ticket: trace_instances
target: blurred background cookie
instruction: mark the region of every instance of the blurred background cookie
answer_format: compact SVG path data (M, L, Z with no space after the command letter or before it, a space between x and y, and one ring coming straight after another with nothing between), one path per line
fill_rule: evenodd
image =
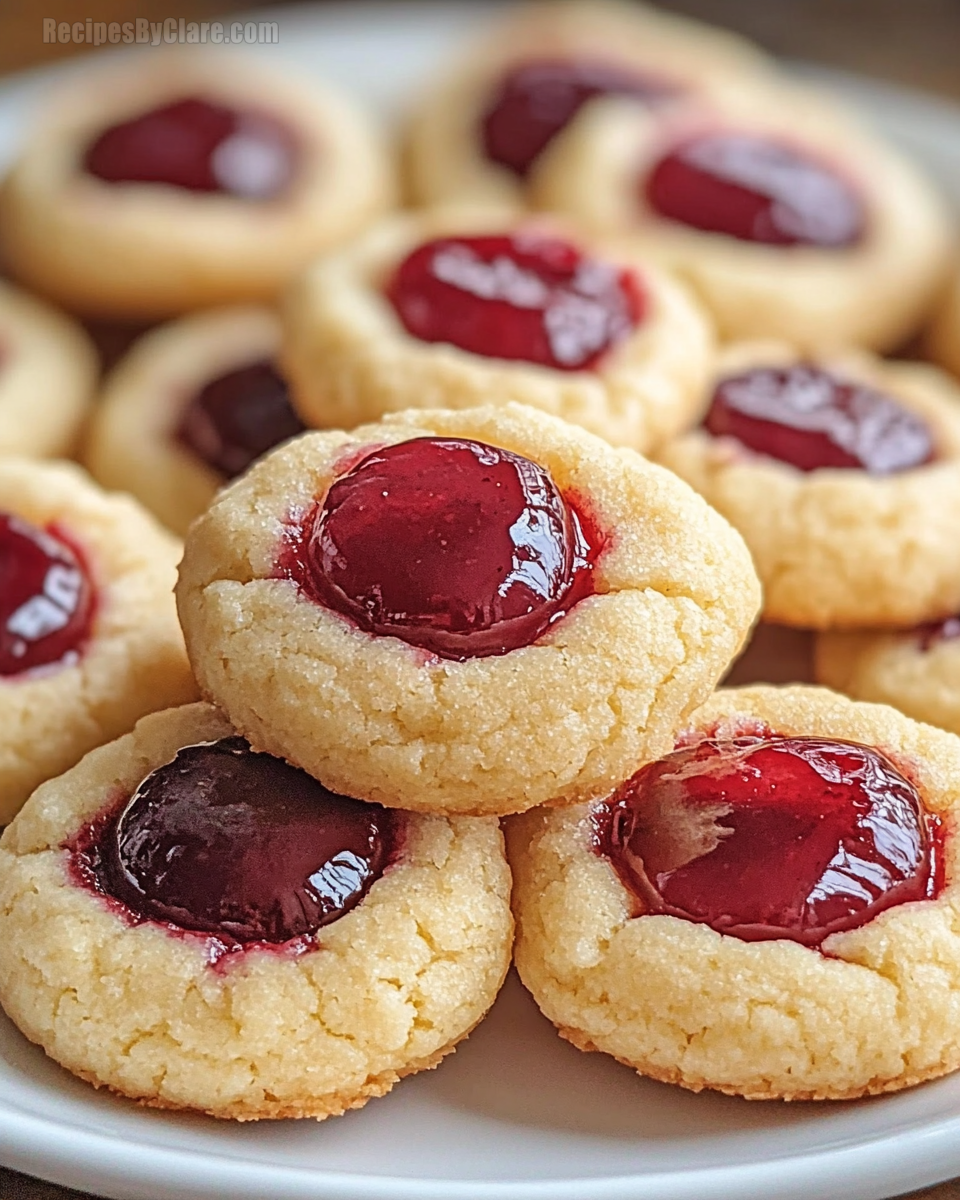
M239 306L194 314L152 331L140 338L108 377L86 439L83 461L104 487L130 492L174 532L183 535L193 518L205 510L218 488L245 470L259 456L304 428L291 407L286 382L276 363L280 340L280 321L271 309Z
M319 251L352 235L393 201L392 169L386 150L362 114L336 92L263 65L210 53L180 51L142 56L72 81L51 98L46 116L31 131L0 192L0 251L10 271L24 284L75 311L91 316L157 320L202 306L273 298L299 267Z
M20 289L0 279L0 453L43 458L69 456L77 447L81 428L88 415L96 386L98 369L95 349L81 327L65 315Z

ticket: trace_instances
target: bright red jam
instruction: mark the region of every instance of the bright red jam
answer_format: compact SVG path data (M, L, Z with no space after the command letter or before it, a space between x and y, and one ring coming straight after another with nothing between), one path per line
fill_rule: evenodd
M419 438L370 452L333 484L315 507L279 564L281 575L292 577L313 600L346 616L368 633L399 638L442 658L461 660L500 654L531 644L593 589L593 565L603 544L541 466L509 451L465 439Z
M287 384L271 362L262 361L227 373L207 383L188 403L175 430L175 437L184 446L224 478L231 479L241 474L257 459L278 444L304 431L304 427L292 408Z
M332 793L306 773L270 755L254 753L243 738L231 737L219 741L185 747L168 763L147 776L129 801L103 821L96 821L69 846L75 872L81 881L119 902L133 920L162 922L181 930L212 934L226 946L259 943L278 945L311 935L357 906L396 855L401 826L396 814L381 807Z
M84 170L105 182L160 184L198 192L217 192L248 200L267 200L279 196L291 182L297 166L298 150L295 138L284 123L265 113L237 110L200 97L188 97L147 112L103 131L87 149L84 158Z
M7 677L54 665L69 665L77 660L91 634L95 608L95 589L81 555L56 527L39 528L13 514L1 513L0 518L0 675Z
M588 257L567 241L534 233L518 233L508 236L452 237L437 239L420 246L401 263L385 291L406 331L422 341L448 343L476 355L528 362L560 370L588 370L597 366L606 353L635 329L644 316L645 298L634 273Z
M712 131L693 136L672 147L645 176L641 184L647 203L663 217L705 231L757 243L834 249L853 246L863 239L867 223L866 207L857 189L832 167L797 147L751 133L731 131Z
M941 830L938 819L926 811L916 787L877 749L849 742L812 737L785 737L771 734L721 741L709 739L678 750L645 767L594 811L598 851L609 858L625 886L639 899L645 912L673 915L749 941L783 938L816 947L831 933L858 928L893 905L933 897L940 886Z
M620 64L587 58L533 59L514 64L501 78L480 123L480 139L486 159L506 168L519 177L526 178L537 159L558 134L572 121L587 102L599 96L623 96L650 104L674 95L679 89L664 80L636 72Z
M814 365L800 364L781 368L758 368L723 380L717 385L703 426L712 436L733 438L752 451L778 459L805 472L823 468L857 469L881 476L917 468L935 459L936 449L931 431L923 419L889 396L863 384L843 380Z

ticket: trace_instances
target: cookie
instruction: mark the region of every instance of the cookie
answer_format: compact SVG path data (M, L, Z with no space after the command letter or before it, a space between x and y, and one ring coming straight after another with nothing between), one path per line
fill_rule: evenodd
M458 57L418 99L408 125L405 150L406 185L413 201L425 205L454 202L526 203L529 182L544 151L565 139L596 103L615 95L655 114L723 92L751 78L772 74L770 63L757 48L727 32L637 4L569 2L528 5L498 23L483 42Z
M675 751L643 769L601 805L529 812L506 823L518 928L515 960L522 980L563 1037L582 1049L605 1052L650 1077L698 1091L707 1088L755 1099L845 1099L904 1088L960 1068L960 939L956 927L960 745L952 735L918 724L885 706L858 704L823 689L759 687L718 692L693 716Z
M132 733L88 755L77 767L40 788L0 842L0 1002L21 1030L61 1064L90 1082L155 1107L193 1110L236 1119L333 1116L387 1092L401 1076L433 1066L473 1029L493 1001L509 966L512 926L509 905L510 878L497 821L406 815L331 794L303 773L250 749L209 705L190 705L144 718Z
M511 399L564 418L617 444L645 450L689 424L712 361L712 329L703 311L680 285L636 255L615 255L548 219L520 219L485 209L393 217L348 247L315 263L294 288L285 307L284 363L300 413L309 425L346 428L412 407L466 408Z
M915 720L923 721L960 734L960 620L955 616L904 632L827 633L817 636L814 646L814 668L817 681L857 699L893 705Z
M160 319L193 309L248 300L270 301L309 258L354 234L392 202L393 180L386 152L362 115L336 93L248 62L212 53L160 52L85 74L64 87L10 169L0 196L0 249L10 270L29 287L84 315L125 319Z
M194 700L198 694L186 658L172 595L181 546L132 500L102 492L78 467L6 458L0 466L0 730L0 826L10 821L36 786L74 765L84 753L130 729L139 717L158 708Z
M945 373L919 363L885 362L854 352L804 356L786 344L750 343L731 346L720 355L714 389L702 426L662 447L657 458L691 484L744 535L764 586L764 620L811 629L905 627L960 611L960 562L955 552L954 514L960 505L960 391Z
M465 411L410 411L355 431L306 434L273 452L220 495L189 532L176 593L187 645L203 694L220 706L255 748L286 758L334 790L407 810L488 815L603 796L640 760L661 754L688 713L707 696L742 642L759 605L756 578L741 539L680 480L629 451L617 451L575 427L519 405Z
M217 490L272 446L304 430L290 404L286 383L274 363L280 340L280 322L272 310L252 306L225 308L188 316L143 335L111 373L87 434L84 464L104 487L130 492L172 530L182 536L194 517L206 509Z
M763 337L782 338L808 349L852 344L885 351L902 345L920 326L943 284L953 242L952 219L943 199L909 162L812 90L782 85L759 92L751 86L698 111L688 107L661 119L620 100L607 100L587 112L568 137L546 152L533 182L537 204L562 213L678 273L712 312L723 340Z
M90 409L98 373L95 350L81 328L64 315L8 283L0 279L0 454L42 458L67 456L75 449L80 429Z

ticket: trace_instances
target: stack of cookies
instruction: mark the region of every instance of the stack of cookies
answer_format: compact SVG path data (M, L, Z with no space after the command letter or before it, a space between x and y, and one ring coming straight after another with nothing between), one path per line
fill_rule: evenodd
M145 1104L244 1120L341 1114L441 1060L485 1016L511 965L563 1037L661 1080L755 1098L840 1099L893 1090L960 1068L957 818L960 811L960 561L951 549L960 499L960 391L944 368L885 359L932 318L949 266L954 230L939 196L896 152L735 38L641 8L572 3L527 9L425 91L406 125L401 170L351 103L315 87L182 54L90 74L42 125L0 190L0 252L26 293L0 293L0 667L9 719L0 747L0 1003L25 1034L76 1075ZM818 633L817 677L875 706L816 687L717 689L758 618ZM152 324L109 374L95 407L93 351L79 326L50 302L80 318ZM949 370L958 362L960 287L932 323L931 350ZM98 484L72 464L35 461L77 451Z

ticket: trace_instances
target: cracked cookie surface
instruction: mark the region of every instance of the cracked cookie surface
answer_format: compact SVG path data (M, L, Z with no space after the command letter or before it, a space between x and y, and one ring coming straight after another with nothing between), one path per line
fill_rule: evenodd
M409 810L480 814L514 812L545 802L569 803L606 794L639 759L655 757L670 746L674 730L710 691L745 638L759 603L755 573L739 536L675 476L570 425L517 405L463 411L411 411L353 431L306 434L271 454L220 496L189 533L177 594L188 647L203 692L221 706L253 745L299 765L333 790ZM545 467L561 492L571 494L609 539L594 568L594 590L532 644L498 655L462 661L434 659L395 637L375 636L301 594L292 580L277 578L277 555L292 514L303 513L364 450L426 436L472 438L518 453Z
M582 1049L607 1052L645 1075L696 1090L710 1088L751 1098L844 1099L906 1087L960 1068L960 961L956 825L960 801L960 749L954 736L919 724L884 706L858 704L824 689L758 687L718 691L690 720L690 735L735 736L758 722L781 734L844 739L876 747L896 763L918 788L925 808L945 822L945 882L937 898L895 905L858 928L827 936L821 951L789 940L745 941L674 916L635 912L636 900L593 846L589 806L526 813L507 822L508 852L515 878L514 903L518 924L516 961L522 980L563 1036Z
M510 877L496 820L406 816L401 853L355 908L319 930L316 947L293 955L252 946L212 968L205 935L175 936L163 924L123 922L105 898L72 879L66 842L120 796L131 794L148 773L171 760L182 746L230 736L232 729L212 707L198 704L151 715L133 733L88 755L76 768L39 789L0 843L0 1002L24 1033L75 1074L150 1106L191 1109L238 1120L335 1115L388 1091L401 1076L432 1066L472 1029L493 1002L509 965L512 925L509 907Z

